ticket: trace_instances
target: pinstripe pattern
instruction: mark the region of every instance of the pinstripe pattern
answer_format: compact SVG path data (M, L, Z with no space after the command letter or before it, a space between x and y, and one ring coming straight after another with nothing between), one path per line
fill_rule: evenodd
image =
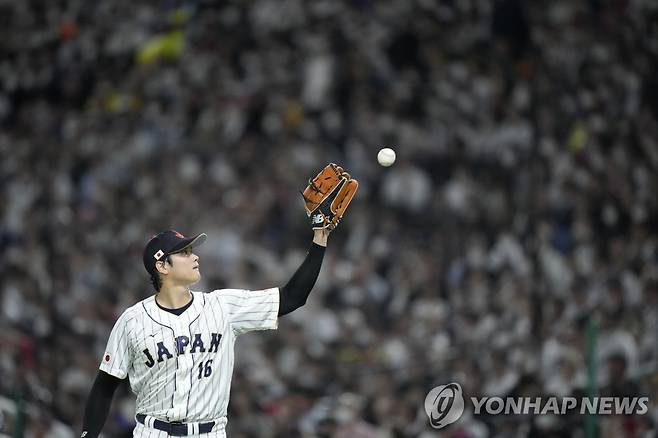
M166 421L198 422L217 421L219 430L203 436L222 436L227 412L234 361L234 345L238 335L255 330L276 329L278 323L279 289L274 288L257 291L232 289L216 290L210 293L194 292L192 305L178 316L158 308L154 295L129 308L119 317L110 335L99 369L119 378L129 377L131 388L137 397L137 412ZM167 434L138 423L133 436L161 438Z

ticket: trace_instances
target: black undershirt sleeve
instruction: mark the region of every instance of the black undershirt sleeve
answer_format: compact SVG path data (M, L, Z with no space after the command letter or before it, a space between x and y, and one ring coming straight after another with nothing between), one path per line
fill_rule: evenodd
M100 370L94 382L87 401L84 414L81 438L94 438L98 437L103 427L109 413L113 396L115 392L122 380L104 372Z
M301 265L293 275L286 285L280 289L280 295L279 316L283 316L304 305L318 277L322 263L326 247L313 243L307 254L305 259Z

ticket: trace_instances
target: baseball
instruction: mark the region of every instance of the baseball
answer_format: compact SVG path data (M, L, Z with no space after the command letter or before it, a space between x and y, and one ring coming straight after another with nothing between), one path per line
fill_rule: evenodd
M390 148L383 148L378 152L377 159L379 164L385 167L391 166L395 162L396 156L395 151Z

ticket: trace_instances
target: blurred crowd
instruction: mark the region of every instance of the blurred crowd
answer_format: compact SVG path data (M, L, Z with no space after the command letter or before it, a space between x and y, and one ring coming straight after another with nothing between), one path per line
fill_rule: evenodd
M647 415L598 417L600 436L645 437L658 423L658 5L652 0L561 0L546 2L511 0L256 0L250 1L28 0L0 2L0 393L6 401L24 400L26 436L57 438L79 434L83 407L113 323L124 309L154 292L140 260L144 244L153 233L170 227L185 233L206 232L210 239L199 251L204 277L194 290L233 288L257 289L285 284L303 258L312 236L298 191L327 161L341 164L362 184L340 227L331 236L320 278L306 306L281 320L279 331L248 334L239 339L229 412L229 437L460 437L582 436L584 416L476 416L469 405L460 421L441 432L431 428L422 403L432 387L456 380L469 396L582 395L594 380L600 394L651 396ZM126 384L118 391L104 432L107 437L132 437L135 401ZM378 166L374 156L383 145L397 150L398 162L388 169ZM0 414L0 430L9 433L17 420ZM587 366L594 339L595 360Z

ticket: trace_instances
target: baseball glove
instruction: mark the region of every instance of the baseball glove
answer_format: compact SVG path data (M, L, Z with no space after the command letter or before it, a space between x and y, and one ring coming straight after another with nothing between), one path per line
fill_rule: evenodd
M358 181L354 179L338 165L331 163L323 168L314 179L309 179L308 185L302 193L305 203L306 214L311 218L311 224L313 229L323 229L328 228L332 230L337 226L355 194L358 188Z

